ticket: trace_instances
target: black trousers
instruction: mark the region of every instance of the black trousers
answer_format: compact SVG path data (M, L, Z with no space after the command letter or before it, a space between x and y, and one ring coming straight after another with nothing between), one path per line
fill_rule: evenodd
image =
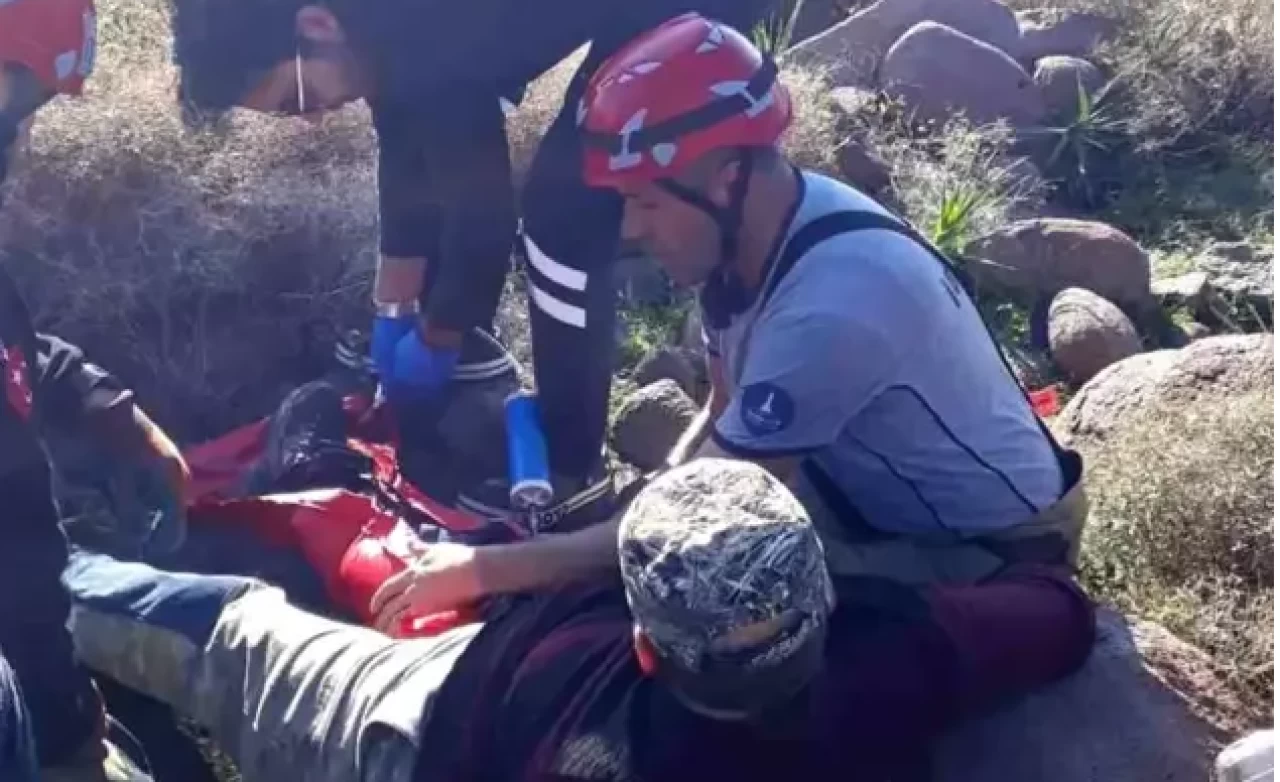
M522 196L523 228L518 245L528 274L528 302L539 404L553 472L569 477L585 476L598 462L603 450L615 356L616 300L612 264L617 255L623 203L615 191L587 188L582 176L583 152L576 121L579 101L590 78L599 65L635 36L686 10L698 10L746 33L773 10L774 0L691 0L686 7L667 8L660 14L634 14L630 19L618 17L613 25L593 38L591 48L566 90L562 108L538 147Z

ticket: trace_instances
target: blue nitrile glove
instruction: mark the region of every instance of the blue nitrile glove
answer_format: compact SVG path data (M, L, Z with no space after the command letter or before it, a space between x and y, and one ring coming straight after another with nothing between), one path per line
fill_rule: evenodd
M418 321L418 316L411 313L397 317L375 316L371 339L370 354L380 381L384 384L389 384L394 375L394 368L397 345L404 336L414 331Z
M400 338L396 345L390 382L386 384L389 393L393 398L406 401L423 400L435 396L449 381L452 377L460 352L457 348L445 348L426 345L415 329Z

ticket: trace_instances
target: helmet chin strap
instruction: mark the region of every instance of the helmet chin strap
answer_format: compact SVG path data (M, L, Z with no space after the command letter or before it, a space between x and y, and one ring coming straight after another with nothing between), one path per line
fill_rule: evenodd
M658 184L680 199L705 212L715 221L720 231L720 257L717 269L728 269L738 252L739 236L747 192L753 168L753 157L747 149L740 149L737 154L738 170L730 189L730 199L728 207L720 207L704 194L669 178L658 180Z
M658 184L680 199L706 213L716 222L720 232L720 257L716 266L703 288L702 301L713 326L723 328L733 314L740 312L749 305L752 296L732 266L738 255L745 203L753 168L754 158L749 149L742 148L737 153L738 171L730 187L730 199L727 207L720 207L702 193L670 179L658 179Z

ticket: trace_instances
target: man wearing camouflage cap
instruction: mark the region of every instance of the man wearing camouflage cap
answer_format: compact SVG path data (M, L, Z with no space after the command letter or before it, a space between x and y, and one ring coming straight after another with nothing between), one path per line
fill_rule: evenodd
M280 590L250 579L170 573L93 554L75 555L66 577L74 599L73 635L88 665L196 720L235 761L245 781L290 779L393 782L432 779L676 780L778 778L808 762L793 755L798 745L776 743L776 714L809 697L823 700L823 654L834 597L820 542L801 507L775 478L754 464L701 462L671 471L646 487L621 519L614 548L625 589L601 580L519 598L493 617L425 638L402 640L309 614L286 603ZM712 480L734 488L728 496L707 491Z

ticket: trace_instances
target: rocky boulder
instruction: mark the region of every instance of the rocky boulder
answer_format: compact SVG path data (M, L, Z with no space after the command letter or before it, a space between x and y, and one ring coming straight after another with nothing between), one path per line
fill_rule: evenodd
M1017 127L1038 124L1046 115L1045 103L1031 77L1019 64L999 49L945 25L929 21L915 25L888 50L880 67L879 84L886 93L901 98L907 108L922 120L943 121L953 113L962 113L975 123L984 124L1006 119Z
M892 178L884 161L858 141L850 139L839 148L838 155L838 164L842 178L863 192L872 195L889 186Z
M1273 386L1274 344L1271 334L1213 336L1202 338L1179 350L1161 350L1136 355L1107 367L1080 389L1056 420L1055 427L1066 442L1101 441L1138 416L1151 404L1213 402Z
M856 4L849 0L805 0L798 12L792 32L792 42L800 42L819 34L848 18L850 8Z
M891 180L887 165L869 147L866 142L867 112L874 110L875 94L855 87L841 87L830 91L828 101L835 114L837 131L844 139L838 151L838 164L842 178L867 194L874 194L889 185Z
M1016 50L1020 47L1020 32L1016 18L1006 6L994 0L880 0L819 34L802 41L787 51L784 58L785 62L822 67L835 86L873 87L877 71L885 55L897 40L912 27L924 21L940 23L1003 51Z
M1209 275L1204 272L1192 272L1175 277L1153 280L1151 287L1152 293L1162 304L1184 308L1194 315L1205 315L1213 292L1209 283Z
M1121 306L1144 310L1151 305L1150 282L1150 261L1146 252L1134 241L1118 229L1102 223L1066 218L1039 218L1016 222L970 244L964 252L969 257L991 261L974 265L974 273L980 285L992 285L1023 294L1032 299L1051 297L1067 287L1079 287L1093 292Z
M663 380L672 380L688 395L695 396L698 384L698 374L685 353L680 348L662 348L654 351L643 359L637 367L633 379L637 385L643 388Z
M1209 285L1217 294L1246 301L1256 308L1265 309L1268 315L1273 311L1274 294L1273 285L1273 249L1256 246L1248 242L1219 242L1210 246L1205 254L1196 260L1196 267L1209 275Z
M1048 323L1050 349L1054 361L1067 377L1077 383L1083 383L1111 364L1141 352L1142 342L1135 328L1123 311L1110 302L1084 289L1068 288L1055 296L1049 308Z
M1029 64L1045 57L1059 55L1085 58L1101 43L1115 35L1118 26L1113 20L1096 13L1045 8L1018 11L1016 17L1020 30L1017 50L1009 52L1022 62Z
M999 710L956 727L935 746L932 778L936 782L1002 782L1006 780L1037 780L1041 782L1109 782L1113 780L1160 780L1164 782L1207 782L1217 750L1240 729L1244 709L1218 679L1208 655L1149 622L1128 622L1115 612L1099 611L1097 640L1091 657L1078 673Z
M1093 95L1105 85L1105 78L1100 70L1090 62L1076 57L1055 55L1042 58L1036 62L1033 79L1040 88L1042 97L1051 116L1060 118L1071 117L1076 114L1079 101L1079 92L1082 88L1086 95Z
M615 418L612 433L613 444L620 457L644 470L655 469L663 463L681 435L692 421L697 412L696 405L674 380L664 379L636 391L624 400Z

